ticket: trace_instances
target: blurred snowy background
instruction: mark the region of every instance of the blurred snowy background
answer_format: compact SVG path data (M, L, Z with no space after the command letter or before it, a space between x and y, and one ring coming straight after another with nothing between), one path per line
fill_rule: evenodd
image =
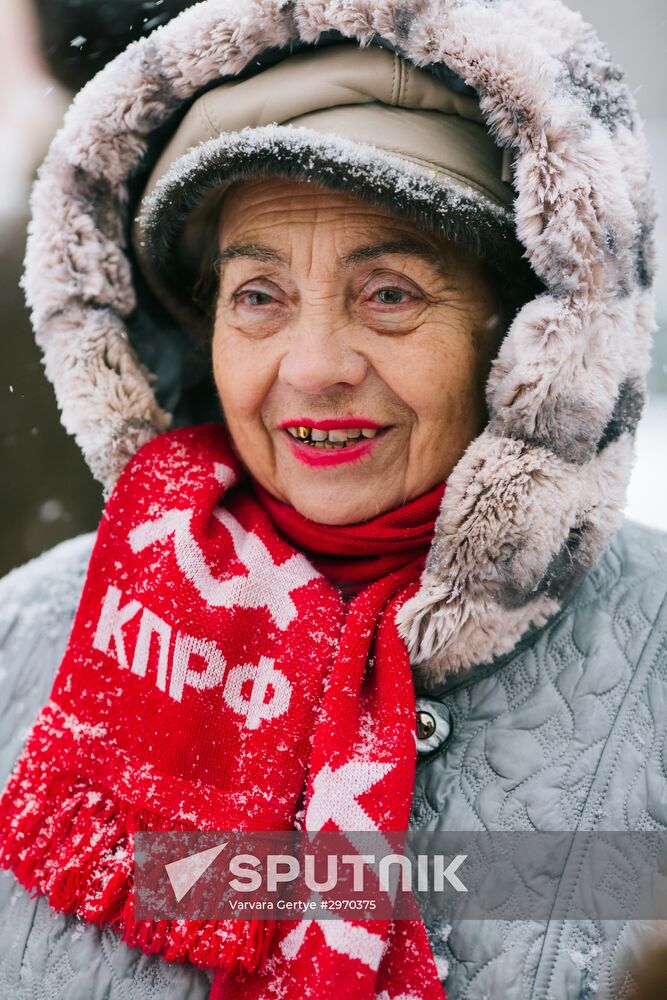
M161 24L194 0L0 0L0 318L3 348L0 372L0 460L5 471L0 481L0 575L62 539L96 527L101 509L100 489L87 471L77 447L60 426L51 388L45 380L18 285L25 242L28 190L34 173L74 91L131 40ZM667 4L662 0L567 0L570 6L581 11L595 26L625 71L647 125L661 204L667 206ZM629 493L628 516L667 530L667 469L665 439L667 424L667 221L663 215L659 225L660 276L658 286L658 318L661 328L656 338L650 384L652 397L639 430L636 466Z
M667 294L667 117L667 3L663 0L635 0L634 4L623 0L565 0L570 7L578 10L594 25L614 56L624 69L644 120L652 157L661 213L657 233L659 267L657 287L657 316L659 327L654 340L653 363L649 381L650 399L638 431L636 463L628 494L627 516L647 524L667 530Z

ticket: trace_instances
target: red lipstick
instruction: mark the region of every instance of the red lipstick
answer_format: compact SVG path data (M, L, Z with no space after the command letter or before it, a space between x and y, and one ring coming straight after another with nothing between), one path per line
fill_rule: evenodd
M312 466L329 466L357 460L369 453L378 442L379 436L372 439L365 439L361 442L350 445L340 449L334 449L328 450L315 448L311 445L305 444L294 439L290 438L288 442L292 450L293 455L305 464Z
M367 418L353 415L342 419L323 419L317 420L307 417L291 418L282 422L280 426L285 432L285 437L294 457L308 466L319 467L338 465L358 460L367 455L373 450L389 428L387 426ZM318 447L290 434L287 428L304 427L322 431L356 429L357 430L368 429L378 431L374 437L349 438L343 447Z

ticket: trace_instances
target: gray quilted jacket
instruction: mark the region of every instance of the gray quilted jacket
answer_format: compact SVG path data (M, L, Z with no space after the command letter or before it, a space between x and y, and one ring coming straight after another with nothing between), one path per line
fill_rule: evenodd
M561 613L492 664L459 673L420 700L423 709L452 721L451 735L433 743L420 742L411 825L434 830L667 830L667 775L665 749L667 690L667 536L627 522ZM621 1000L632 986L633 963L660 930L638 922L606 921L463 921L457 926L429 924L429 937L450 1000ZM0 873L0 997L6 1000L205 1000L211 983L206 972L149 957L119 941L114 933L53 912L43 898L31 899L10 873ZM6 778L54 678L74 614L93 538L82 536L59 546L0 581L0 781Z
M451 470L419 590L397 613L423 711L439 720L435 735L420 743L412 825L440 830L664 830L667 823L665 540L654 532L621 523L637 423L643 407L654 318L653 284L655 204L646 144L633 96L592 28L559 0L204 0L115 58L77 97L43 165L34 192L24 282L36 336L67 427L107 493L138 448L168 427L221 417L210 382L210 364L138 274L128 243L143 188L173 128L196 97L222 79L258 71L310 46L340 43L381 46L479 100L479 110L505 155L516 197L502 224L513 228L541 291L517 311L491 368L486 390L489 422ZM492 921L428 926L449 1000L577 1000L628 996L633 962L654 931L636 923ZM1 873L0 993L2 998L204 998L210 976L129 950L109 932L54 913L43 898L31 900L10 874ZM1 727L2 768L9 773L56 672L81 588L92 539L68 542L0 582ZM374 194L400 211L418 204L477 235L490 207L462 192L454 178L405 164L400 152L357 147L329 134L310 158L314 178ZM309 147L299 126L282 133L281 146L269 127L212 137L209 153L240 159L251 148L285 173ZM192 176L177 162L171 179L187 198ZM153 207L165 209L158 184Z

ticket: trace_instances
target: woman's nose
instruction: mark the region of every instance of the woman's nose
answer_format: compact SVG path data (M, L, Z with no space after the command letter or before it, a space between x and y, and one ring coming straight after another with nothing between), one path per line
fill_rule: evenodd
M358 386L365 378L369 363L355 348L352 329L348 324L336 323L322 317L321 313L317 316L302 315L292 328L289 345L281 360L279 368L279 378L283 383L300 392L321 393L339 384Z

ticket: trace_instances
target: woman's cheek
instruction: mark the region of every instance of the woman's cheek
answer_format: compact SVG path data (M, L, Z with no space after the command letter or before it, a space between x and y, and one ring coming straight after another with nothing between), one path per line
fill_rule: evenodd
M276 365L266 340L260 345L253 341L227 336L214 353L214 376L226 423L243 460L252 468L266 451L270 451L270 428L265 427L262 418L262 412L269 394L275 382Z
M250 422L258 414L263 396L262 389L262 374L256 365L247 364L238 353L234 359L224 364L224 370L220 368L220 375L216 382L225 415L230 423L239 421Z
M456 324L442 322L433 324L424 337L412 343L410 351L401 359L394 359L393 367L401 384L395 390L416 415L416 425L413 432L421 440L456 459L467 445L480 432L484 416L484 380L481 376L477 348L470 330Z
M391 342L391 349L384 351L383 367L386 372L386 380L400 397L419 415L436 415L442 412L444 401L451 396L455 396L466 381L468 370L472 368L474 362L467 355L466 345L462 338L443 324L433 323L403 338L398 338Z

